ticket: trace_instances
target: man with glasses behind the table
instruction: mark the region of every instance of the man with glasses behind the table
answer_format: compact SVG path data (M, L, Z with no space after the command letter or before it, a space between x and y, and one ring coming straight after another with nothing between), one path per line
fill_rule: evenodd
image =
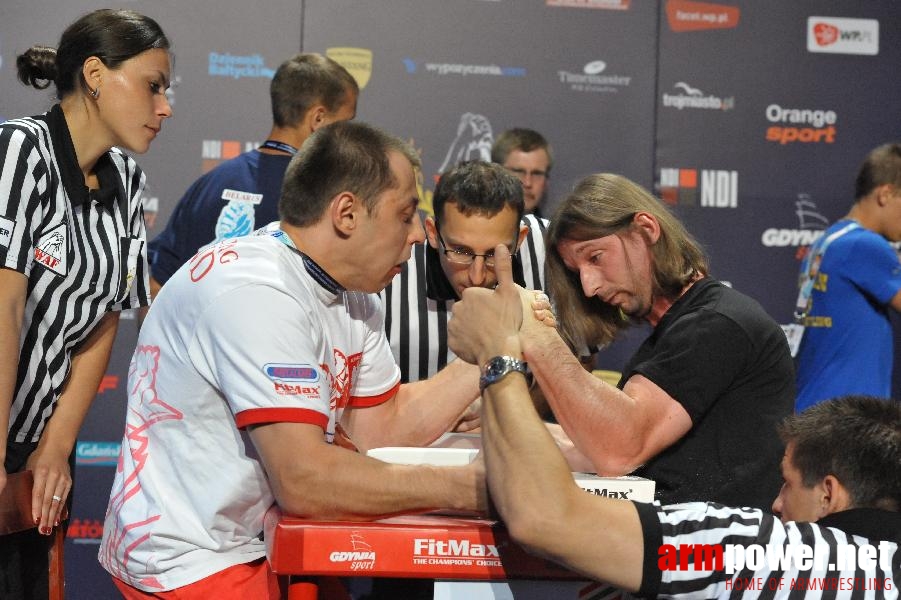
M442 175L436 185L433 197L434 215L425 218L426 241L413 246L411 257L381 295L384 304L385 330L394 356L401 369L401 382L408 383L428 379L441 370L446 370L460 388L469 389L474 401L479 397L479 367L457 359L447 344L447 325L453 306L467 287L493 288L496 284L494 269L494 248L499 244L507 245L513 254L513 271L516 282L528 289L542 289L545 257L544 237L547 221L525 213L522 185L515 175L499 164L477 161L460 162ZM374 579L372 593L363 597L367 600L401 597L411 600L433 598L432 580ZM472 430L479 425L479 402L474 402L458 420L454 430L459 432Z
M505 244L514 254L514 279L526 289L542 289L545 252L543 235L548 223L532 215L525 215L522 186L515 176L501 165L478 161L461 162L440 177L433 196L434 216L425 218L427 241L414 246L412 254L402 271L382 293L386 319L386 331L395 357L401 368L402 382L425 380L444 368L456 370L461 385L470 385L474 401L478 396L479 367L457 360L447 345L447 324L453 304L467 287L493 287L496 282L493 267L493 251L498 244Z

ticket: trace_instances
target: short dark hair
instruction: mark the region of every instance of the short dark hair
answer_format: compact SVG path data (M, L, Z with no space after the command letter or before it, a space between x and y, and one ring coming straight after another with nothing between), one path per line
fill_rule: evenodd
M524 128L512 128L501 133L494 142L491 151L491 161L502 165L510 153L516 150L523 152L530 152L541 149L546 151L548 158L547 174L549 175L554 163L553 153L551 147L545 138L535 130Z
M887 143L874 149L868 154L860 168L855 183L855 202L867 196L878 187L889 183L901 189L901 143Z
M278 68L270 84L270 97L274 125L281 127L295 126L315 104L322 103L330 113L335 111L359 92L358 85L350 73L342 66L333 60L316 53L300 53L283 62Z
M370 212L374 211L379 195L384 191L399 185L391 171L388 154L393 151L402 154L414 168L419 168L420 162L417 154L407 143L376 128L361 122L342 121L329 124L316 130L304 143L287 168L279 202L280 217L291 225L300 227L312 225L321 218L331 200L339 193L346 191L359 196Z
M521 181L500 165L481 161L464 161L441 175L436 185L433 196L433 208L436 220L440 221L446 203L453 203L465 215L479 214L491 217L497 214L507 205L517 212L518 221L522 219L525 209Z
M45 46L33 46L17 57L17 71L19 80L24 84L44 90L51 82L55 84L58 100L75 91L77 85L85 92L90 92L83 76L82 67L88 58L95 56L107 67L115 69L129 59L150 49L170 49L169 41L156 20L129 10L100 9L84 15L68 27L63 33L56 49Z
M883 508L895 511L901 510L901 401L858 395L850 395L816 404L799 414L788 416L780 426L779 433L784 442L792 445L792 463L800 472L805 486L813 486L829 474L835 476L849 492L854 508Z

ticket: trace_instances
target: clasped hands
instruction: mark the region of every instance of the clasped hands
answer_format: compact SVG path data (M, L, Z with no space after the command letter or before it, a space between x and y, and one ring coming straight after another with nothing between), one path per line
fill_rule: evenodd
M526 290L514 282L512 272L512 258L506 245L498 245L495 251L495 272L498 283L494 290L472 287L463 291L461 300L453 305L453 315L448 324L449 345L456 355L468 362L481 366L491 357L504 354L520 354L519 335L535 328L556 327L556 322L548 297L543 292Z

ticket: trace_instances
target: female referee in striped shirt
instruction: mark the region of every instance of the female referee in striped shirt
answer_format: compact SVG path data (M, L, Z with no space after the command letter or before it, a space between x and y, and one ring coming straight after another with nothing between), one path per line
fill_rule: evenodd
M72 485L70 458L79 429L105 371L118 324L119 311L149 304L145 249L146 236L141 200L144 176L133 160L116 147L144 154L172 111L166 96L170 78L169 41L155 20L133 12L103 9L85 15L65 30L56 49L35 45L16 59L21 82L42 90L54 82L59 101L47 114L0 123L0 356L0 452L4 452L4 470L0 472L0 490L6 483L6 474L28 469L35 473L31 512L39 529L0 537L0 598L47 597L47 537L60 519Z

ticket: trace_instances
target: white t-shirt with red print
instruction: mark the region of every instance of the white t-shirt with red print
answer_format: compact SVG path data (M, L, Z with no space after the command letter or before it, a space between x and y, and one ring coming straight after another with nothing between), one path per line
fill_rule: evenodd
M99 557L102 565L114 576L144 591L162 591L184 586L237 564L253 561L266 554L261 535L264 514L275 499L246 427L275 422L299 422L322 426L326 440L331 442L344 408L374 406L392 397L399 385L399 371L383 331L383 315L376 295L342 291L314 262L270 235L230 239L201 250L171 278L154 302L143 325L129 371L127 420L122 452L109 503Z

